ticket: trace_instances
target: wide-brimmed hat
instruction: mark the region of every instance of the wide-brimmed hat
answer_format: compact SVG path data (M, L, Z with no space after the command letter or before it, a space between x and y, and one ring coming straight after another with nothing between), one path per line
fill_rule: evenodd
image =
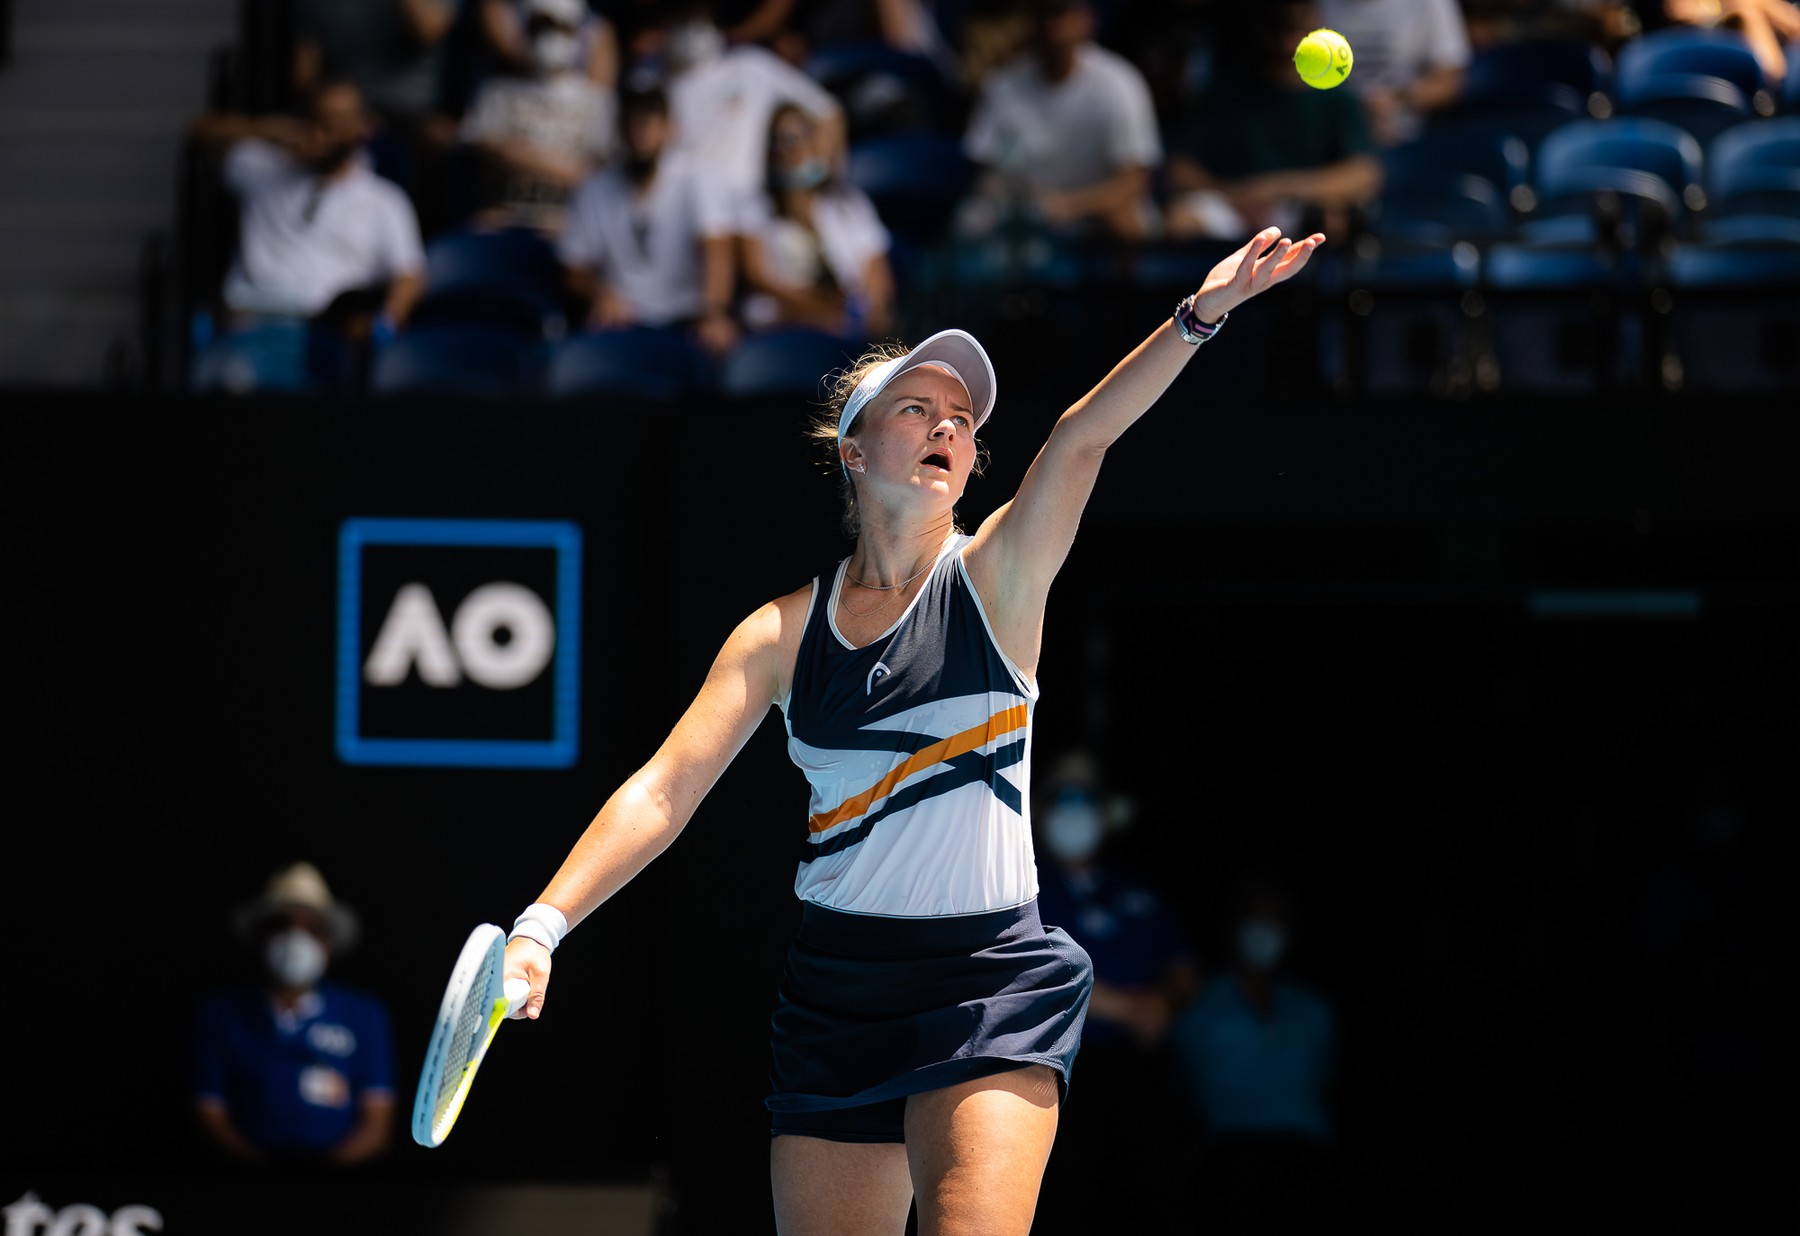
M334 949L341 951L353 946L360 933L360 922L353 910L334 898L319 870L310 862L297 862L273 874L260 896L237 907L232 916L234 931L246 942L254 940L260 928L272 917L297 909L310 910L322 917Z

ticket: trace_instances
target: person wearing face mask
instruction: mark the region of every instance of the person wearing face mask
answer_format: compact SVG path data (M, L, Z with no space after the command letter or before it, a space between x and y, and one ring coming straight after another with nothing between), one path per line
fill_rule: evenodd
M1200 1127L1196 1194L1219 1230L1238 1232L1287 1231L1325 1211L1334 1126L1330 1106L1336 1060L1335 1013L1324 995L1293 978L1287 970L1294 920L1288 895L1278 882L1261 875L1245 878L1231 904L1227 940L1231 967L1210 980L1173 1028L1172 1039L1182 1091Z
M213 113L197 118L189 131L202 146L222 153L221 178L241 207L238 249L220 292L228 327L270 318L305 318L361 339L376 329L397 330L425 290L424 255L418 218L404 190L373 172L365 152L371 124L359 89L347 81L325 82L309 100L304 117Z
M522 76L493 76L482 84L464 116L460 139L474 151L485 178L476 222L486 225L532 227L553 235L561 229L568 200L579 184L610 157L616 146L616 116L613 92L599 88L584 69L579 34L588 13L584 0L525 0L523 8L530 71Z
M820 146L829 165L840 166L845 151L845 122L842 108L830 91L765 46L750 44L729 45L706 0L677 0L665 7L652 33L660 47L660 64L671 105L677 140L719 189L734 200L752 196L762 188L769 134L775 111L786 103L800 108L818 124Z
M196 1018L194 1040L195 1111L205 1141L230 1160L244 1164L355 1165L383 1154L391 1139L395 1106L394 1069L388 1013L377 997L324 979L333 957L354 945L360 929L355 913L333 897L317 867L301 861L275 874L259 897L237 908L232 921L238 940L253 952L261 980L256 985L214 993L202 1002Z
M1092 753L1075 749L1057 762L1035 810L1040 910L1046 921L1063 925L1093 960L1094 984L1082 1041L1083 1086L1066 1110L1044 1186L1044 1202L1033 1230L1036 1236L1072 1236L1113 1228L1129 1231L1157 1231L1172 1211L1174 1173L1163 1131L1181 1115L1168 1105L1174 1079L1166 1041L1171 1021L1193 996L1198 974L1184 923L1149 880L1108 854L1110 842L1132 821L1133 805L1124 796L1106 791Z
M835 176L820 126L799 106L783 105L774 112L768 137L766 190L743 200L737 226L748 293L742 313L750 327L809 326L859 341L885 336L892 324L893 276L888 257L890 237L866 193Z
M701 347L715 355L728 351L740 335L731 311L736 277L730 203L713 190L686 153L671 148L673 129L666 95L659 87L633 79L621 94L621 157L588 179L576 191L556 248L571 295L587 308L586 326L595 332L633 328L690 330Z

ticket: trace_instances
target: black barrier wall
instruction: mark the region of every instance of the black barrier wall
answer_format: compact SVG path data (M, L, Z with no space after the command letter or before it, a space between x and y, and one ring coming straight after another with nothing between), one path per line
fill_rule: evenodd
M1746 827L1730 909L1773 941L1793 926L1763 860L1794 812L1800 540L1788 477L1797 431L1765 406L1385 405L1214 402L1187 376L1113 456L1052 602L1040 677L1038 759L1086 743L1142 805L1128 854L1158 878L1213 963L1219 900L1237 870L1273 861L1302 886L1315 931L1297 960L1339 1003L1346 1044L1338 1094L1347 1204L1403 1216L1535 1208L1555 1191L1595 1216L1689 1206L1688 1180L1729 1178L1753 1196L1771 1148L1744 1131L1746 1095L1778 1076L1753 983L1726 1012L1728 1092L1683 1036L1723 1006L1649 970L1642 921L1659 872L1679 870L1692 776L1722 759L1740 780ZM0 1202L170 1205L215 1179L258 1190L206 1158L188 1123L184 1055L194 993L246 973L224 919L279 863L308 857L365 917L365 943L336 972L389 1000L408 1092L448 965L474 922L505 922L534 897L605 794L655 749L737 620L846 553L831 480L805 446L794 403L655 407L179 402L152 405L21 395L8 398L10 878L18 935ZM762 1232L767 1222L764 1033L795 904L788 887L806 793L771 716L667 855L570 937L542 1024L507 1027L452 1140L436 1152L405 1144L344 1187L421 1192L453 1182L635 1184L665 1171L683 1232ZM387 736L440 724L428 739L548 740L567 705L569 758L476 767L345 762L343 731L345 521L550 527L577 531L575 609L564 608L557 544L456 546L365 571L357 664L405 583L426 579L456 668L442 708L386 713ZM495 581L521 584L558 620L554 658L578 652L573 701L549 689L496 722L474 660L452 632L459 604ZM1014 381L987 436L996 458L962 509L970 527L1005 497L1073 389Z

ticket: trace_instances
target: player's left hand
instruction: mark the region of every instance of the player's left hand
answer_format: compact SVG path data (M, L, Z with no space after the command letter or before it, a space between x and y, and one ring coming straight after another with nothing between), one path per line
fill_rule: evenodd
M1207 276L1195 297L1195 312L1203 322L1216 322L1226 313L1268 288L1289 278L1303 268L1313 251L1325 243L1323 233L1315 233L1299 241L1281 236L1279 227L1268 227L1257 233L1241 248L1218 263Z

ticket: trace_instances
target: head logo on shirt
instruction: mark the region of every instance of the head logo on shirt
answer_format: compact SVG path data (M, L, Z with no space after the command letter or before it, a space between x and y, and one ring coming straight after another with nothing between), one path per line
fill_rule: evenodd
M891 674L891 670L885 664L878 661L867 676L865 694L872 695L873 691L878 684Z

